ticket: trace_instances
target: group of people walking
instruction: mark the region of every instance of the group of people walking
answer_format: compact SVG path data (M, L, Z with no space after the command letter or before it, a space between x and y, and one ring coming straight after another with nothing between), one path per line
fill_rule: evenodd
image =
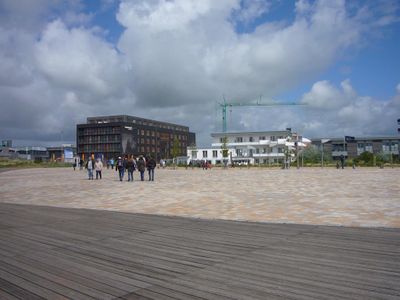
M123 180L125 172L126 170L128 174L128 181L134 181L133 173L136 169L140 173L140 177L141 181L144 181L144 174L147 167L148 174L148 181L154 181L154 171L156 167L156 162L154 158L150 157L146 158L140 155L137 160L131 156L130 158L126 157L122 158L123 157L118 157L115 165L116 169L119 173L119 177L120 181L124 181Z
M156 167L156 162L154 158L150 157L146 158L140 155L137 160L132 156L126 156L124 157L119 157L115 161L114 160L110 163L111 160L107 162L107 169L111 165L112 169L114 169L114 163L115 162L115 169L118 173L120 182L124 180L125 173L129 174L128 175L127 181L134 182L134 171L137 170L140 174L140 180L144 182L144 174L147 168L148 174L148 181L154 181L154 171ZM95 161L95 160L91 158L86 162L85 167L88 172L88 179L93 181L94 177L93 171L96 171L96 179L102 179L102 174L103 164L100 158ZM74 165L74 169L75 171L76 162Z
M96 180L98 179L102 179L102 174L103 164L101 160L99 159L97 159L97 161L92 160L94 159L89 159L86 163L85 168L87 169L88 173L88 178L89 180L93 180L94 178L93 172L95 169L96 173ZM74 168L75 170L75 166L74 164Z

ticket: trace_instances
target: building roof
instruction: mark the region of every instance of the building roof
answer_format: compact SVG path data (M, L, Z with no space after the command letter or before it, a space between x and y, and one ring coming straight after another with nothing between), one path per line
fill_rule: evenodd
M155 125L150 123L152 123L161 124L172 126L178 126L188 131L190 127L182 125L168 122L167 122L149 119L147 119L139 117L127 115L114 115L110 116L105 116L87 117L87 124L106 123L126 122L129 123L137 123L144 125L148 125L153 126ZM148 123L150 124L142 124L143 123Z
M354 140L355 141L364 141L383 140L400 140L400 136L374 136L358 137L356 136ZM342 142L344 141L344 137L336 137L332 138L311 138L310 140L313 142L319 142L323 139L335 142Z
M273 135L286 134L292 131L286 130L282 130L278 131L264 131L246 132L230 132L222 133L224 132L215 133L211 133L212 138L213 137L226 136L246 135Z

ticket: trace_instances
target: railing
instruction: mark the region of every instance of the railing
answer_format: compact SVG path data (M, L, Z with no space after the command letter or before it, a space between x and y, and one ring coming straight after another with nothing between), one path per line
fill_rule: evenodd
M346 151L332 151L332 156L342 156L340 155L347 156L348 154L348 152Z

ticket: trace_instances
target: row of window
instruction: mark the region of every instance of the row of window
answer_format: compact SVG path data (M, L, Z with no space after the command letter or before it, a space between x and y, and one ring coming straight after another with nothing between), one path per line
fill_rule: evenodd
M160 146L161 142L160 140L157 140L153 138L143 138L139 139L140 144L142 145L146 144L151 145L156 145ZM186 142L182 141L183 142L179 141L176 143L178 147L182 147L186 148L187 144ZM171 145L173 145L173 142L168 143Z
M241 143L246 142L244 138L242 137L235 137L234 142L235 143ZM286 138L283 136L271 136L269 137L271 141L278 141L276 140L281 139ZM256 142L256 138L251 136L248 138L248 142ZM259 136L257 141L266 140L266 136ZM220 139L220 143L223 143L224 141L224 137L221 137Z
M271 153L272 151L273 150L269 147L265 147L267 148L257 148L255 149L255 153L258 154L263 153L261 154ZM212 150L212 156L213 158L217 158L218 156L218 151L223 151L221 150ZM239 156L243 156L243 152L242 149L235 149L236 155ZM208 152L207 150L203 150L202 153L202 158L208 158ZM277 153L283 153L283 151L284 149L280 147L277 148ZM197 155L197 151L192 151L192 157L196 157ZM253 156L253 149L249 149L249 155L252 156Z
M91 145L84 145L80 147L80 151L85 152L83 153L102 152L120 152L121 150L120 144L101 144L95 145L97 144L93 144Z
M264 164L273 163L277 163L281 162L281 159L277 159L273 158L275 159L269 159L271 160L265 159L255 159L255 164Z
M382 145L382 151L385 152L398 152L399 150L399 144L396 142L384 142ZM373 147L372 143L358 143L357 146L357 150L358 154L362 153L363 152L369 152L373 153Z
M118 134L121 132L121 128L117 126L118 127L107 127L89 128L80 128L78 131L78 135L97 135L114 134Z
M152 137L156 137L156 135L159 139L160 135L161 137L160 132L153 131L151 130L147 130L141 129L143 130L138 130L138 134L142 136ZM171 134L173 133L167 134L167 138L168 136L169 135L170 140L178 139L179 141L183 141L187 140L187 136L185 135L177 134ZM165 136L165 133L162 133L163 136Z
M86 143L105 143L120 142L121 140L121 136L117 134L112 134L114 135L109 135L81 136L78 138L78 142L81 144Z

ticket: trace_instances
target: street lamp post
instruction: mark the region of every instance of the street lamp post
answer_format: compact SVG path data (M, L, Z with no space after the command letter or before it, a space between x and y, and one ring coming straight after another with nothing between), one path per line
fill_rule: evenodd
M324 143L326 143L330 141L329 139L321 139L321 168L325 167L324 166Z

